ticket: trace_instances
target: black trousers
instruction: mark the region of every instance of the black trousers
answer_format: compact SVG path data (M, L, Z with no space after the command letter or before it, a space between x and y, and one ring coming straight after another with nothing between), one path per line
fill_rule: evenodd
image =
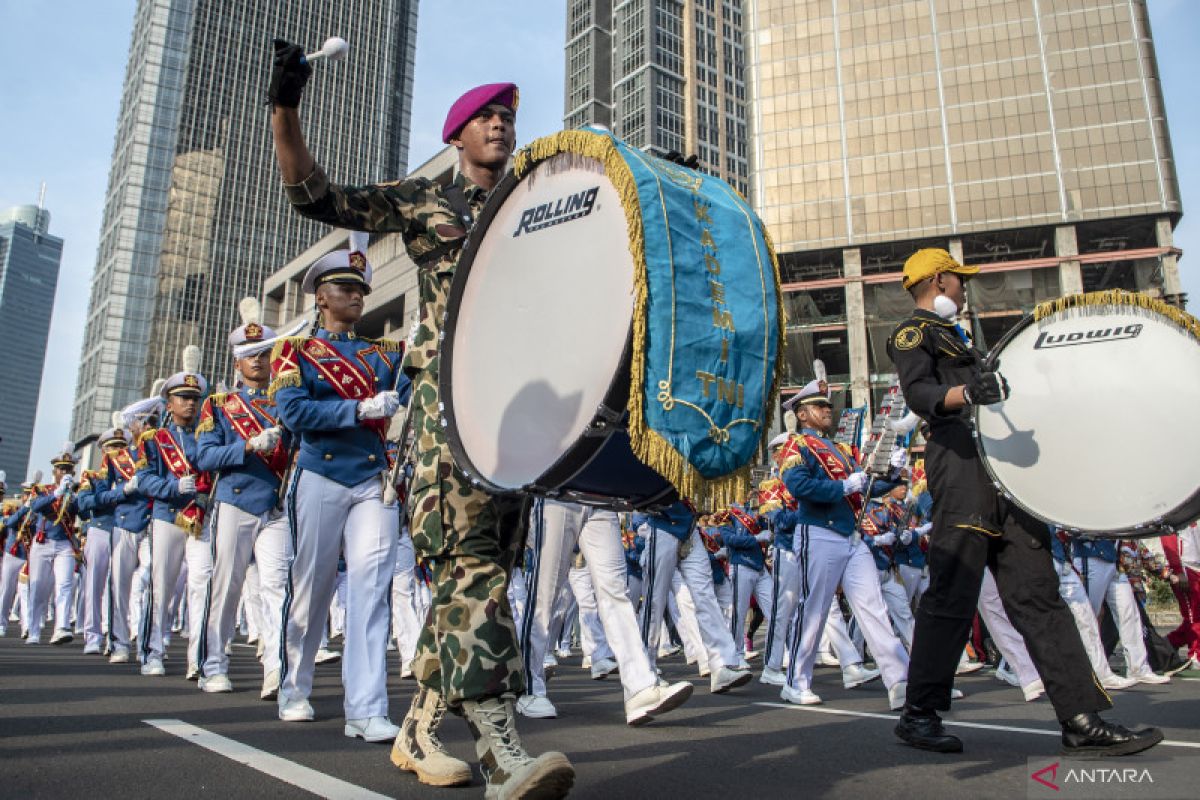
M1111 707L1111 702L1094 674L1071 613L1059 594L1059 581L1051 561L1049 528L999 495L985 472L968 432L929 442L926 453L927 479L934 502L928 559L931 581L918 606L908 679L907 702L922 710L948 710L954 674L971 629L985 568L993 571L1007 615L1023 638L1059 720Z

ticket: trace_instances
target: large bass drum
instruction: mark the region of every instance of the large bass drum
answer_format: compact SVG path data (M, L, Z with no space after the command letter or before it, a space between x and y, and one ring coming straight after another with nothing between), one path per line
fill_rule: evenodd
M976 442L986 467L1003 494L1036 517L1072 532L1107 538L1154 536L1186 525L1200 516L1200 426L1190 419L1200 404L1200 326L1193 317L1142 295L1118 292L1071 296L1044 305L1012 329L988 355L1011 385L1011 395L1005 402L975 409Z

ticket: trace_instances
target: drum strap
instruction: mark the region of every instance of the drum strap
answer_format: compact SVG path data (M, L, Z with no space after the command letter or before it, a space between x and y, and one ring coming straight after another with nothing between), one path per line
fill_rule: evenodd
M461 188L457 185L452 185L443 189L442 193L452 209L466 230L470 231L474 223L474 216L469 204ZM461 247L461 239L443 243L432 250L420 256L416 261L418 266L423 267L437 263L449 252L456 248Z

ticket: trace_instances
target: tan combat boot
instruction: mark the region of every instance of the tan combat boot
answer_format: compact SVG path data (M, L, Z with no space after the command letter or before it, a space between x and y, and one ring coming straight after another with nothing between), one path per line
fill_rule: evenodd
M529 755L522 746L515 727L515 712L513 699L490 698L482 701L463 701L461 708L476 741L476 749L486 783L485 800L553 800L567 796L574 780L574 769L564 754L552 751L535 758Z
M440 695L422 685L414 696L412 704L400 727L400 732L395 739L391 753L391 762L402 770L414 772L422 783L433 786L446 787L466 785L472 781L472 773L468 763L452 757L445 749L436 732L447 708Z

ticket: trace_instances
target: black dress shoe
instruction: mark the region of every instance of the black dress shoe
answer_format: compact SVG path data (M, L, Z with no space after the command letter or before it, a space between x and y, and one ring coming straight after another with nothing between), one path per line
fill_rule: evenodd
M1061 754L1067 756L1090 757L1122 756L1141 752L1161 742L1164 737L1161 729L1149 728L1131 731L1118 724L1107 722L1095 712L1079 714L1061 723L1063 733Z
M919 749L945 753L959 753L963 749L961 740L945 731L940 718L936 713L905 706L894 732L902 740Z

